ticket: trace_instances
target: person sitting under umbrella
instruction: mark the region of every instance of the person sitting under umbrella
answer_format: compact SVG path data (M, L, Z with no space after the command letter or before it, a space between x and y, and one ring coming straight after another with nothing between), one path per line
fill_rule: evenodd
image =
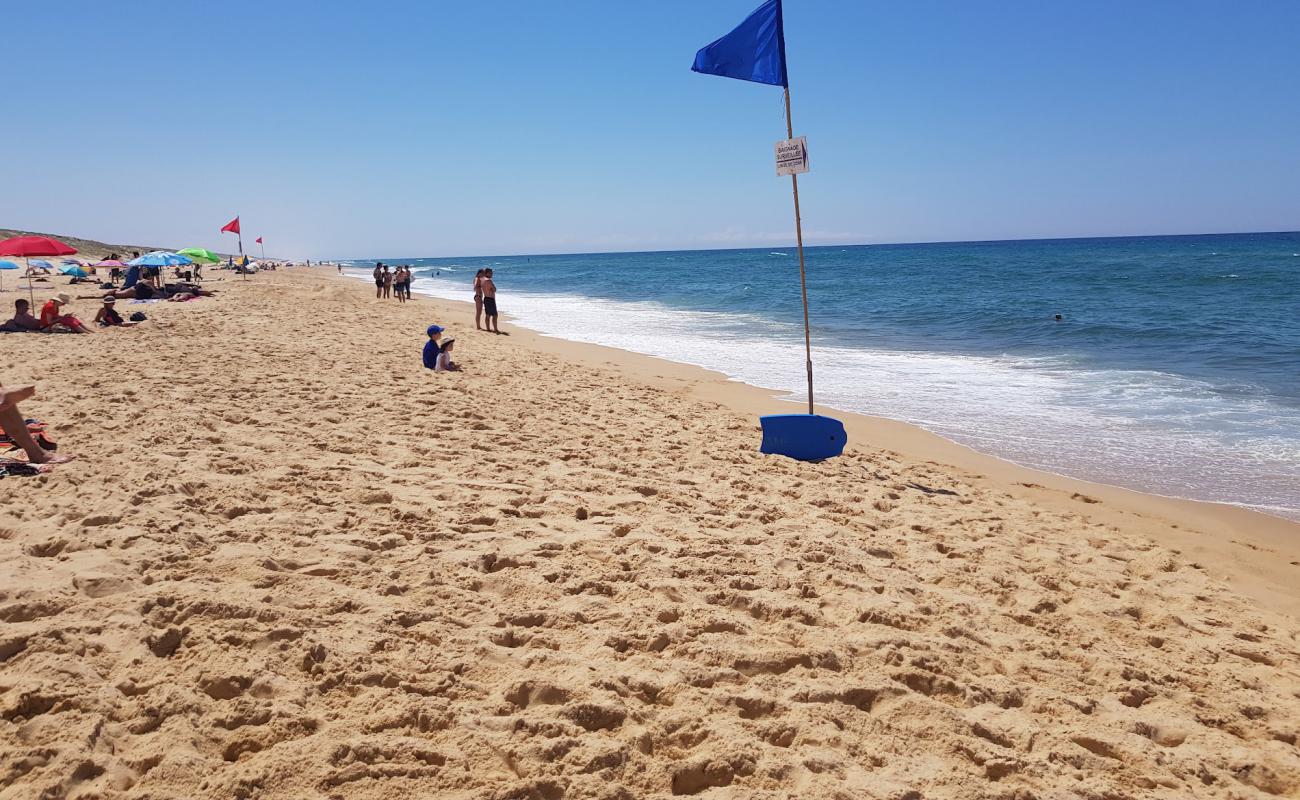
M13 318L0 325L0 332L36 332L41 330L42 326L39 319L30 313L30 302L24 298L20 298L15 301L15 313Z
M92 331L73 315L64 313L65 307L72 302L72 298L66 293L60 292L53 298L46 302L42 308L40 319L41 327L48 331L59 325L63 326L77 333L91 333Z

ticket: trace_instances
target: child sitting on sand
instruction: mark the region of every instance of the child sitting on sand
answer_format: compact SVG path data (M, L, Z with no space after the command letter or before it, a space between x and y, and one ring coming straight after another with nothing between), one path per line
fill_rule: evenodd
M112 295L106 295L103 299L103 304L97 312L93 321L103 327L111 327L115 326L126 327L132 327L139 323L130 322L126 322L115 309L116 298Z
M435 363L435 371L460 371L460 366L451 360L451 353L455 343L455 339L449 339L442 343L440 351Z
M437 360L441 353L441 347L439 340L444 329L440 326L435 324L429 326L427 329L428 340L424 346L423 353L423 366L426 368L436 370Z

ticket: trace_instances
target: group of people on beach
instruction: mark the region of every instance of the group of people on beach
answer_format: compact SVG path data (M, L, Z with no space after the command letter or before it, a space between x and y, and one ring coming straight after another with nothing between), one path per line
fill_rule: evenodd
M178 279L175 283L162 283L161 268L152 268L131 266L126 270L123 288L109 288L102 294L78 295L76 299L97 299L102 302L89 326L69 310L74 298L66 292L60 292L45 302L38 316L32 314L29 301L23 297L15 300L15 312L12 318L0 324L0 332L57 332L92 333L95 328L132 327L147 318L142 312L133 313L130 320L124 318L116 307L118 299L147 300L166 300L170 302L181 302L215 295L215 291L204 289L197 284Z
M459 371L461 367L450 359L456 342L453 338L441 339L445 329L437 324L433 324L428 327L426 331L428 338L423 350L423 366L436 372Z
M473 284L476 318L476 329L500 334L498 323L498 312L496 304L497 289L493 279L493 271L489 268L477 270ZM451 358L456 340L451 338L443 339L444 327L434 324L428 327L426 331L428 338L423 351L423 366L436 372L459 371L460 367Z
M478 270L473 283L475 308L476 330L487 330L494 333L501 333L498 326L498 312L496 300L497 289L493 279L493 270L488 268ZM486 315L487 327L483 327L482 321Z
M391 270L388 265L381 262L377 262L372 274L375 282L377 299L394 297L403 303L410 299L410 287L413 274L411 268L405 265L400 265Z

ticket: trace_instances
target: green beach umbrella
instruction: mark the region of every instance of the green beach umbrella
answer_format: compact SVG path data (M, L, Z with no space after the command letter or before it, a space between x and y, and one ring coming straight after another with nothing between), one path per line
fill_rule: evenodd
M214 253L206 249L200 248L186 248L175 252L189 257L194 260L209 263L216 263L221 261L221 257Z

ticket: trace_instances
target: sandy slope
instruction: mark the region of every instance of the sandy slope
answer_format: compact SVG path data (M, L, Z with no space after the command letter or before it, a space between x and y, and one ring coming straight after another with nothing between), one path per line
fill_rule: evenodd
M47 419L80 461L47 477L5 480L0 536L0 797L263 798L641 798L690 794L718 798L1143 798L1300 796L1300 623L1223 584L1215 567L1153 542L1160 519L1104 516L1105 503L1032 501L1033 491L993 485L957 469L860 445L829 464L811 465L758 455L753 417L703 400L686 384L629 378L624 368L561 357L529 337L474 334L462 306L376 304L365 287L328 276L278 273L233 283L219 299L150 309L154 326L87 337L0 336L0 376L9 384L38 380L42 395L26 412ZM435 319L454 328L466 373L434 376L417 366L424 325Z

